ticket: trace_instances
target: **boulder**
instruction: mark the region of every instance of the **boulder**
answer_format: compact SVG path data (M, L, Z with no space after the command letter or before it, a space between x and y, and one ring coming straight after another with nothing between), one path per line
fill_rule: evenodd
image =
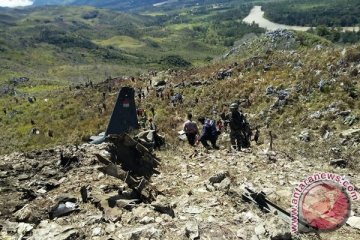
M157 87L166 85L166 81L164 80L158 80L160 81L155 81L154 83L154 87Z
M192 240L199 239L200 239L199 230L198 224L194 221L190 221L192 222L187 222L185 228L185 236Z
M122 228L114 234L120 239L128 240L133 239L161 239L162 233L162 231L156 228L156 224L148 224L138 227L129 227L125 228L125 227Z
M215 183L219 183L224 180L228 175L229 177L229 173L226 171L219 171L221 172L217 173L211 177L209 178L209 182L213 184Z
M348 225L352 227L360 230L360 217L354 216L351 217L350 216L346 223Z
M33 235L28 239L31 240L43 239L62 240L68 240L77 239L80 235L78 230L70 226L66 225L60 225L54 222L44 221L43 220L33 232Z
M342 132L341 131L340 137L343 137L347 139L353 139L357 141L360 141L360 128L356 129L349 129Z
M345 166L347 165L347 161L343 159L332 159L334 160L330 160L329 164L332 166L346 167Z

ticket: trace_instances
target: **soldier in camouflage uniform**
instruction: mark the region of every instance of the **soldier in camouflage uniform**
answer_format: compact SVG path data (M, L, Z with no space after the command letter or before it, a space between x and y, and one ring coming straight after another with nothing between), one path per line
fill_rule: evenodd
M226 120L225 122L229 125L230 129L230 137L231 143L234 149L240 150L244 148L250 147L250 142L249 140L251 135L249 132L250 127L245 117L242 113L238 111L239 105L236 103L232 103L230 106L230 111L232 111L225 116Z

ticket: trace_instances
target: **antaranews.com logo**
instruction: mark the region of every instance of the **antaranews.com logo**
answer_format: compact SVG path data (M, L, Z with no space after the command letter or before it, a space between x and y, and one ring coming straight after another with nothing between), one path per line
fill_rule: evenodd
M358 196L353 185L344 177L331 173L317 173L305 179L294 189L291 202L291 230L293 233L305 231L331 231L337 229L345 224L350 214L351 202L358 200Z

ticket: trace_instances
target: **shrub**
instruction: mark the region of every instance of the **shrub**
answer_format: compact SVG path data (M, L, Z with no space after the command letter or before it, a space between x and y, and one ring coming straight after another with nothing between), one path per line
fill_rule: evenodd
M358 47L350 49L346 52L345 56L345 60L348 62L360 62L360 46L358 46Z
M190 67L191 65L191 63L187 61L180 56L176 55L170 55L165 57L160 60L160 64L162 64L167 67L180 68Z

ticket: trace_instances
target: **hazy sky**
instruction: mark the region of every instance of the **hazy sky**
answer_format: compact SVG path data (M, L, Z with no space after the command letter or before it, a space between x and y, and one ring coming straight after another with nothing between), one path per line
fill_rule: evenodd
M0 0L0 7L10 7L25 6L32 5L32 1L30 0Z

